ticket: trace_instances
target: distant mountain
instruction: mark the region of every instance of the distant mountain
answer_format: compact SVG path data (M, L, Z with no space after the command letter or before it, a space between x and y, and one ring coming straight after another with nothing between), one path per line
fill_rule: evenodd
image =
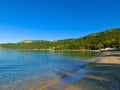
M52 41L38 40L23 40L22 42L16 43L0 44L0 47L5 48L23 49L47 49L62 50L77 50L92 49L92 50L95 49L93 50L98 49L111 47L109 48L120 48L120 28L115 28L117 29L113 29L107 30L103 32L96 33L88 35L84 37L76 39L71 39L57 40L50 42Z

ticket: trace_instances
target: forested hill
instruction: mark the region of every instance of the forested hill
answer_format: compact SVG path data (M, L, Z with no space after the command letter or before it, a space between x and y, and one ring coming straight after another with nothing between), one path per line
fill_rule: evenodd
M18 43L14 43L0 44L0 47L5 48L23 49L47 49L62 50L67 50L65 49L72 50L77 50L92 49L92 50L95 49L105 48L109 47L114 48L120 48L120 28L115 29L107 30L106 31L93 34L91 34L87 36L81 38L75 39L70 39L51 41L53 42L49 41L39 40L24 40Z

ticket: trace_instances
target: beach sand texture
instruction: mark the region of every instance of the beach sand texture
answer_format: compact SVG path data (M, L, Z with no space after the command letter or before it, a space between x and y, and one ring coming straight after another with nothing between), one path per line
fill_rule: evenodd
M59 82L56 84L55 84L47 89L45 90L62 90L60 89L65 90L120 90L120 53L118 52L103 52L102 54L102 58L101 56L97 61L95 65L88 67L84 68L88 71L89 69L89 72L85 74L83 78L77 81L67 84L67 86L63 88L64 87L61 87L65 85L63 81L63 85L59 84ZM73 79L77 76L75 76L70 79ZM64 82L64 77L63 80Z

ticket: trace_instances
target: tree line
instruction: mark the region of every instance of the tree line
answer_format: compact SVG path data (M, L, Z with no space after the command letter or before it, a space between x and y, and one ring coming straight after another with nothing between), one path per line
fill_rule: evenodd
M94 50L104 48L110 47L111 48L120 48L120 28L115 29L107 30L106 31L98 33L87 35L87 36L75 39L69 39L59 40L53 41L37 40L33 40L33 41L28 43L24 42L14 43L0 44L0 47L5 48L20 49L46 49L61 50L83 50L87 49L92 50L90 49Z

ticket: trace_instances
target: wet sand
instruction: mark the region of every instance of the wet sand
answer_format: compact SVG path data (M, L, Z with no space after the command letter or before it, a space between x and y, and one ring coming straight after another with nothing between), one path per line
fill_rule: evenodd
M100 58L97 63L103 63L108 64L106 63L111 64L120 64L120 52L114 52L116 51L112 52L103 52L103 57Z
M84 71L86 71L86 73L79 73L79 71L82 71L80 70L79 70L76 72L75 73L63 78L63 79L51 86L46 89L47 90L120 90L120 53L118 52L104 52L103 54L102 52L102 57L97 60L96 59L96 63L92 65L93 64L86 66L83 70ZM69 79L66 79L67 78Z
M104 52L103 54L102 52L102 57L97 60L96 64L90 67L85 68L88 69L90 69L90 71L85 75L83 79L77 82L72 83L72 87L73 86L78 89L74 89L77 90L120 90L120 52ZM70 88L69 86L67 90L68 90L75 90L71 88L71 89Z

